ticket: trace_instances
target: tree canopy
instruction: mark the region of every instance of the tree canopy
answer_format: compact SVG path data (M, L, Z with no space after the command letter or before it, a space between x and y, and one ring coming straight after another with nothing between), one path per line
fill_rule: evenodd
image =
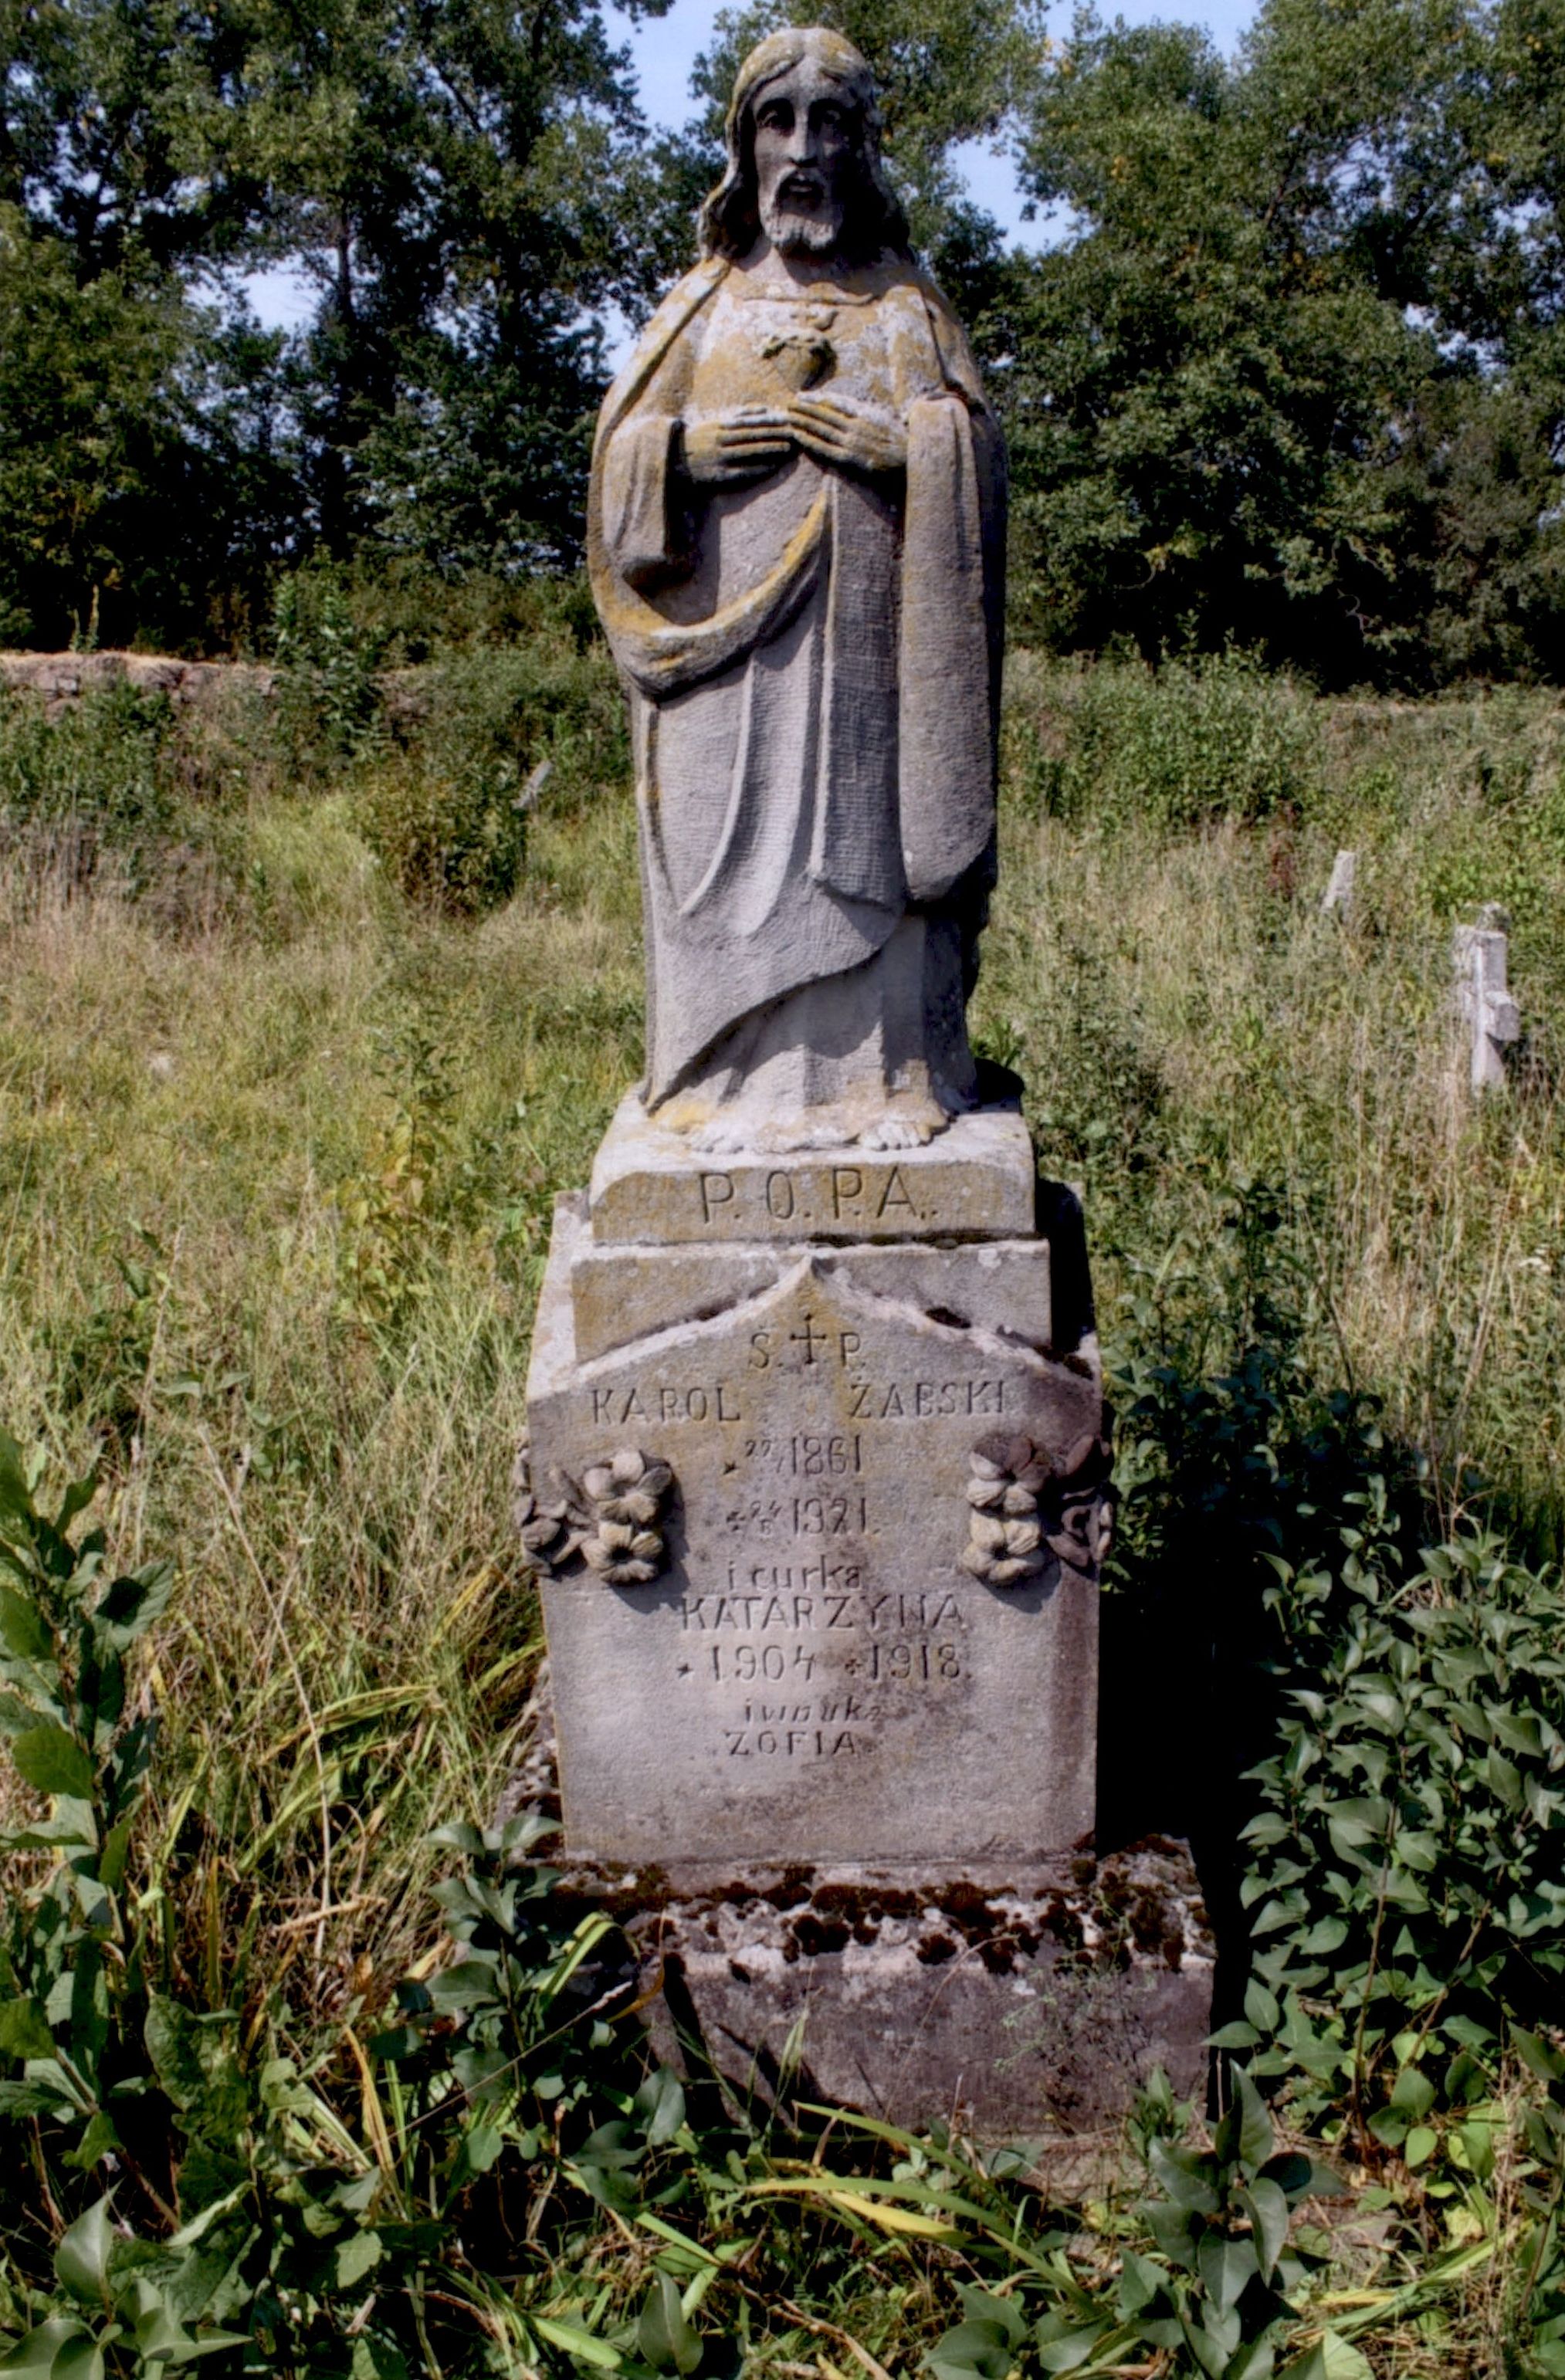
M1025 632L1064 649L1172 651L1244 644L1334 680L1436 685L1468 674L1559 674L1565 651L1565 0L1268 0L1231 60L1192 25L1049 24L1035 0L853 0L720 14L679 135L652 133L599 0L0 0L0 638L49 644L83 632L222 649L260 634L278 574L311 553L448 580L574 565L590 425L614 332L636 323L689 254L692 210L714 173L722 106L743 49L785 15L829 17L866 49L882 79L888 156L925 255L971 322L1008 422L1016 486L1013 601ZM1009 146L1054 239L1040 255L1006 254L997 226L967 198L952 152L975 137ZM312 293L310 319L290 334L261 330L245 297L249 273L285 264Z
M1086 13L1044 66L1023 132L1023 174L1038 201L1068 211L1071 231L1059 249L1014 271L989 340L1003 373L1020 487L1023 601L1050 640L1093 647L1122 638L1148 653L1241 640L1337 677L1435 682L1460 673L1558 668L1562 612L1559 464L1565 459L1558 160L1541 131L1543 88L1535 23L1523 35L1510 0L1491 17L1452 0L1270 0L1232 63L1191 27L1107 28ZM1558 0L1526 0L1531 18L1551 12L1555 57L1565 18Z

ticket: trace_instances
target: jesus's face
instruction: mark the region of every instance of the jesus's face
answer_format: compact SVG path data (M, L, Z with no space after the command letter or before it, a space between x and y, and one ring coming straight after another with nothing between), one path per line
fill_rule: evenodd
M857 115L840 85L807 58L767 86L754 110L754 151L759 219L765 235L783 255L825 257L841 244L849 194L857 171Z

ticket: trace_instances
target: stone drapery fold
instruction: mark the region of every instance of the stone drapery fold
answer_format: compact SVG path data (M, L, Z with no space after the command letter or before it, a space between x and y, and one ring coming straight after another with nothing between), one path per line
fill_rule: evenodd
M904 405L907 463L895 504L850 473L797 465L819 483L785 536L700 616L691 616L692 519L702 501L678 472L680 417L689 389L691 329L735 268L711 260L685 277L659 311L602 407L594 455L587 549L593 590L615 661L633 695L649 944L648 1103L655 1107L745 1015L807 984L863 965L880 949L911 903L936 903L984 872L993 838L995 683L1001 586L1001 449L960 330L935 291L908 273L895 294L923 310L926 386ZM734 749L700 868L681 870L673 810L692 795L679 764L694 751L690 701L715 703L712 751ZM705 817L719 788L701 788Z

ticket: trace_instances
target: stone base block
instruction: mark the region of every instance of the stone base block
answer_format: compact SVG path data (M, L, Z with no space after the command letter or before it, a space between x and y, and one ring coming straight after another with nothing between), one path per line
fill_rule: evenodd
M585 1359L576 1341L575 1276L594 1245L579 1208L562 1202L535 1327L522 1539L538 1564L557 1704L566 1844L579 1856L669 1864L688 1860L917 1861L949 1872L979 1858L1025 1864L1091 1841L1095 1779L1098 1563L1106 1524L1107 1450L1097 1346L1090 1337L1046 1352L1009 1329L1051 1293L1047 1245L1003 1250L992 1281L974 1248L837 1251L808 1245L720 1310ZM927 1294L957 1287L963 1309Z
M705 2060L742 2093L838 2105L916 2131L952 2119L984 2138L1044 2141L1114 2126L1156 2066L1183 2095L1205 2096L1214 1950L1194 1869L1183 1843L1158 1839L1098 1863L1080 1859L1050 1872L994 1871L969 1881L939 1880L903 1869L748 1870L719 1881L680 1874L574 1873L568 1888L589 1889L616 1908L637 1954L647 2022L661 2056L686 2072Z
M763 1154L701 1155L685 1135L650 1121L633 1094L622 1103L597 1154L588 1195L593 1236L603 1243L654 1245L725 1242L1017 1237L1032 1232L1035 1218L1035 1164L1026 1127L1015 1106L983 1108L956 1118L923 1148L874 1152L855 1148Z

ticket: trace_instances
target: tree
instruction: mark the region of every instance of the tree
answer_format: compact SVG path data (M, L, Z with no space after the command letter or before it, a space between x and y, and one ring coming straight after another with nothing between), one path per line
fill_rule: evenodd
M1546 652L1547 463L1535 447L1518 476L1518 439L1535 434L1536 407L1496 407L1493 370L1439 310L1462 258L1472 283L1493 285L1473 260L1499 246L1496 196L1473 162L1492 70L1487 29L1463 0L1269 0L1233 65L1192 28L1107 29L1085 13L1042 78L1025 134L1024 176L1039 201L1071 211L1076 231L1057 252L1014 267L985 337L997 363L1013 432L1024 614L1051 641L1094 647L1126 638L1146 654L1239 640L1339 680L1380 676L1420 682L1455 666L1506 667ZM1481 634L1431 638L1431 611L1454 601L1462 551L1484 582ZM1470 482L1483 451L1511 491L1478 534Z
M569 555L576 540L589 416L603 380L596 311L645 301L648 275L627 192L638 188L640 133L625 54L611 46L600 7L584 0L233 0L248 16L246 59L231 149L268 190L268 237L320 289L320 310L300 350L299 395L319 535L340 556L389 526L399 540L415 533L433 561L501 560L514 565ZM638 0L637 13L660 13L668 0ZM442 523L443 489L457 510Z

